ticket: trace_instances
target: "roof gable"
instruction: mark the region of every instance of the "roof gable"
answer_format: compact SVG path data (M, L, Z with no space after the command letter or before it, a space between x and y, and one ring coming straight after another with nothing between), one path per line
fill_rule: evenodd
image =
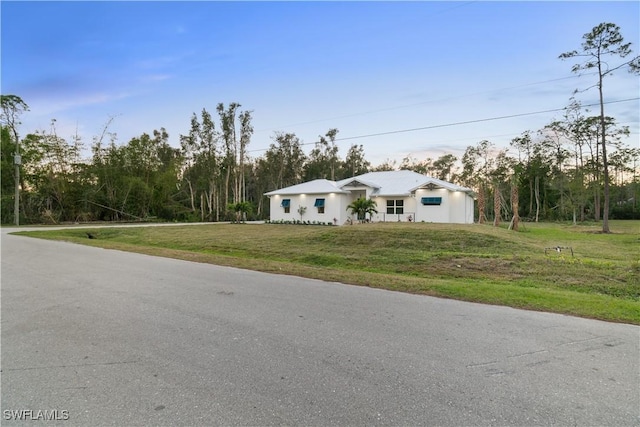
M471 189L408 170L401 170L399 171L389 171L371 172L351 178L353 180L372 183L371 186L379 189L374 194L380 196L394 196L409 195L416 190L420 188L425 188L430 184L452 191L459 191L474 195Z
M347 193L336 186L336 182L324 179L317 179L315 180L302 183L265 193L266 196L281 195L311 194L345 193Z
M378 188L376 195L381 196L391 195L395 196L404 195L409 195L414 188L419 187L424 180L428 177L415 172L407 170L402 170L398 171L390 171L370 172L353 178L360 179L375 183Z
M430 177L425 177L428 179L421 185L413 189L414 191L419 188L427 188L429 189L435 187L439 188L443 188L452 191L458 191L470 193L474 193L470 188L464 187L445 181Z
M365 180L358 177L354 177L346 179L336 182L337 187L341 188L356 187L360 187L364 186L376 189L380 186L370 181Z

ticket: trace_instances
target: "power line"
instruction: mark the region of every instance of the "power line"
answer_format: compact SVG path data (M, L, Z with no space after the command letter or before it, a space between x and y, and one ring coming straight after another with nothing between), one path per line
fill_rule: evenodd
M347 137L340 138L336 138L335 141L344 141L372 137L403 133L439 128L456 126L484 122L500 120L554 112L564 111L567 107L553 109L543 110L533 112L523 113L479 119L428 126L415 128L403 129L391 131ZM640 97L604 102L604 104L611 104L639 100ZM589 107L598 106L599 102L590 104L582 105L582 107ZM249 152L265 151L269 148L261 148L263 149L246 150ZM317 142L310 142L308 143L300 143L301 146L314 144Z
M513 137L517 136L522 135L522 132L512 132L505 134L487 135L479 137L459 138L447 140L437 140L432 143L437 144L444 144L456 142L473 140L477 141L482 140L488 140L492 138ZM620 122L619 125L626 125L630 123L638 123L636 122ZM629 132L629 135L637 135L639 132Z
M349 140L386 135L424 130L447 127L498 120L534 115L566 110L566 106L562 108L559 108L539 111L509 115L458 122L436 125L414 128L397 130L372 134L361 135L336 139L336 141L340 141ZM603 104L608 104L632 101L640 99L639 96L635 98L606 102ZM600 105L599 103L583 105L582 107L588 107Z
M451 100L490 93L494 93L531 86L576 78L581 77L581 75L572 75L568 76L512 86L465 94L461 95L415 103L366 111L347 114L333 117L302 122L281 126L281 128L286 128L323 122L371 114L407 108L434 103L440 103ZM276 128L266 128L255 131L257 133L276 130ZM594 73L586 73L582 75L594 75L598 73L592 72Z

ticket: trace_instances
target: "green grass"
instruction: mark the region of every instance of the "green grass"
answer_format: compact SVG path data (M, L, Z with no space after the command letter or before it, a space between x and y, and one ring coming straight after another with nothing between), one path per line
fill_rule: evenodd
M393 223L332 227L255 224L213 224L209 225L31 231L18 234L175 258L320 279L407 292L535 310L554 312L618 322L640 324L640 221L612 221L613 234L600 234L598 225L525 224L521 233L485 225L443 225L419 223ZM545 253L545 248L571 246L575 256L568 251ZM86 238L87 230L96 235L97 239Z

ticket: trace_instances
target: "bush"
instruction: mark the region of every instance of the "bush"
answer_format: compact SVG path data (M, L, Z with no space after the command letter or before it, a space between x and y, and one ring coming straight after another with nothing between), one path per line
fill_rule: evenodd
M640 208L636 207L631 204L627 204L622 206L616 206L611 209L610 219L620 219L625 220L640 219Z
M273 224L296 225L308 225L329 226L333 226L334 224L330 222L313 221L289 220L271 220L267 219L264 224Z

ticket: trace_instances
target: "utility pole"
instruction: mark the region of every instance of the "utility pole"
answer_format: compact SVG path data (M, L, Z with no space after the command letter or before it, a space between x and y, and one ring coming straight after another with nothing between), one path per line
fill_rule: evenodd
M16 128L20 124L19 117L24 112L29 111L29 107L19 96L13 95L0 95L0 124L13 134L16 146L14 157L15 193L14 209L15 225L19 225L20 184L20 170L21 160L19 140L19 136Z
M19 142L16 138L16 152L14 156L15 176L15 194L14 209L15 225L19 227L19 219L20 185L20 171L21 159Z

